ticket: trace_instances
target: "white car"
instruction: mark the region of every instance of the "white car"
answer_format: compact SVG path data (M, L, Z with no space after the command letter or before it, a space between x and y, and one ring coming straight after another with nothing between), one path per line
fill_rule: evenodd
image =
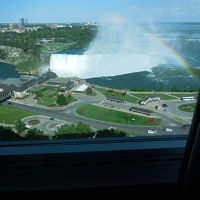
M147 133L150 134L157 134L157 131L155 130L148 130Z

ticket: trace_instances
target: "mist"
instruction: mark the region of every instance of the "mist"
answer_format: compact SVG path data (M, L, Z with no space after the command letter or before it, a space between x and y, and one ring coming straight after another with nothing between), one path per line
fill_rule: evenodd
M166 64L168 55L158 44L146 35L136 26L132 23L128 23L115 15L108 15L102 18L96 38L92 41L88 48L83 55L55 54L51 55L50 62L50 66L51 70L55 72L58 76L63 77L69 77L73 76L81 78L89 78L105 76L111 76L142 71L151 71L152 67L156 66L160 64Z

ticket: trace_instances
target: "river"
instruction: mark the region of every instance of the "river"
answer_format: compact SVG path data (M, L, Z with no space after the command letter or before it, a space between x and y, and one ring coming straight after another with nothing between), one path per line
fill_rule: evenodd
M0 62L0 79L12 78L16 78L20 77L20 75L16 70L15 66L13 65Z

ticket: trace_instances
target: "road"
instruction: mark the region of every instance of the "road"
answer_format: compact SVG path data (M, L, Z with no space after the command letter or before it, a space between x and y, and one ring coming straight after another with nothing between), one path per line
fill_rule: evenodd
M111 127L117 128L124 131L131 133L147 133L147 130L151 129L156 130L160 134L165 134L166 136L166 131L164 130L165 126L160 127L144 126L140 126L126 125L113 123L100 121L83 117L76 114L72 112L68 112L68 110L51 110L47 108L38 107L25 105L17 103L12 102L12 104L8 105L8 102L4 102L3 104L8 106L13 107L28 111L37 113L38 114L44 115L58 119L63 120L68 122L77 123L81 121L88 124L93 127L97 129L101 129L104 128L108 129ZM178 126L173 126L172 128L174 133L178 134L182 134L183 130ZM78 102L72 105L73 109L77 108L77 104L81 104L84 102ZM186 134L189 130L190 129L185 129Z
M172 112L176 114L177 115L183 116L184 115L186 117L191 117L192 119L193 115L193 112L186 112L182 111L179 109L178 108L179 106L185 104L196 103L196 101L181 101L177 102L168 102L168 108L165 110L169 110L167 111Z
M177 109L178 104L179 105L184 103L179 101L177 102L171 102L167 101L168 107L166 112L162 111L155 110L155 103L151 103L147 108L148 109L154 110L155 113L153 117L158 117L162 119L162 122L159 127L145 126L127 125L101 121L93 119L86 118L81 116L77 114L76 110L78 106L85 104L94 104L103 106L106 108L113 108L122 111L130 113L129 108L132 106L139 106L138 104L128 103L124 104L108 101L106 97L98 91L95 91L97 95L95 96L89 96L81 93L77 93L73 94L73 97L78 100L74 102L66 107L59 109L51 108L40 106L36 104L32 105L26 105L22 102L23 103L17 102L13 102L8 105L8 102L4 102L3 104L13 107L37 113L38 114L44 115L68 122L73 123L77 123L81 121L88 124L95 129L100 129L104 128L108 129L112 127L125 131L129 133L147 133L147 130L151 129L156 130L160 134L166 134L165 128L172 128L174 133L179 134L183 134L183 129L179 128L184 124L176 120L171 116L169 112L173 112L175 113L191 115ZM189 127L185 129L185 133L189 133ZM161 102L164 103L166 102Z

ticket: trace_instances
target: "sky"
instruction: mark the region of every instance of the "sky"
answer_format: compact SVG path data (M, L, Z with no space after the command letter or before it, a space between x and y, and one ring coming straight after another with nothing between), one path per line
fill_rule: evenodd
M170 22L200 22L200 0L0 0L0 23L18 23L20 18L27 18L29 23L55 23L62 22L66 23L71 22L99 22L102 16L114 13L132 19L136 21L147 21Z

